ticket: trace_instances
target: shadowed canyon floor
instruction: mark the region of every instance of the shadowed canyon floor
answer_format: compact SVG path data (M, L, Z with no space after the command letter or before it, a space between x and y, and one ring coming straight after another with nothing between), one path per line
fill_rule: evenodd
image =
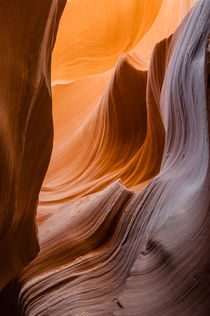
M4 2L0 0L0 40L2 46L0 64L0 180L1 186L0 241L0 315L27 316L206 316L210 314L210 115L210 0L115 0L57 0Z

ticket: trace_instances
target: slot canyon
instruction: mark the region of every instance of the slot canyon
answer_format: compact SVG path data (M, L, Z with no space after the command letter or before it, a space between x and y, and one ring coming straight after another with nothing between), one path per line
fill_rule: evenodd
M210 0L4 0L0 0L0 216L0 316L210 316Z

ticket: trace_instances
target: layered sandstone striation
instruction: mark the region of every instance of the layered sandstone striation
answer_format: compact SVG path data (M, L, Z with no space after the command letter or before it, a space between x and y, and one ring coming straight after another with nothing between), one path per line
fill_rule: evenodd
M210 180L209 137L210 133L209 64L210 5L208 0L192 1L117 1L71 0L67 2L59 30L52 65L53 112L51 108L50 59L59 20L66 1L54 0L37 5L35 0L31 6L24 4L18 8L24 22L24 12L34 12L30 24L36 35L33 44L27 42L33 35L20 24L16 34L25 35L25 47L19 46L19 37L8 45L9 27L5 21L5 46L8 50L18 48L16 57L12 59L6 49L4 59L0 60L5 78L0 87L2 101L2 185L6 193L2 190L2 264L2 287L11 280L0 296L1 300L8 298L13 302L13 314L30 316L41 315L66 316L70 315L113 316L207 316L210 309L210 281L209 277L210 257ZM8 3L1 6L10 11L12 5ZM52 155L52 149L53 123L55 131ZM38 230L40 252L36 236L36 226ZM20 67L13 61L22 60ZM21 78L23 69L27 69L27 73ZM37 200L40 192L37 214Z

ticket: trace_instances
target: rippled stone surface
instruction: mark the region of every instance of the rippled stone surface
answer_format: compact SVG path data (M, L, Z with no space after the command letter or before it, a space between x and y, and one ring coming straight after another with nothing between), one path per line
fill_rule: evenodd
M27 73L21 81L17 63L10 65L8 52L0 62L8 77L0 86L2 99L2 122L6 122L2 131L2 158L3 173L7 199L3 199L2 240L2 287L7 284L0 296L0 307L7 308L5 315L75 315L178 316L207 316L210 309L210 238L209 118L210 91L209 84L209 62L210 6L208 0L192 1L100 1L70 0L66 4L55 47L52 68L53 112L51 108L50 59L59 20L66 1L50 1L37 7L37 1L27 8L34 12L31 23L34 27L38 20L44 31L35 31L37 42L19 48L23 66L27 62ZM2 29L7 47L13 47L15 40L8 44L9 33ZM49 163L52 147L52 114L53 113L55 134L52 155ZM25 33L31 38L32 34L18 24L22 38ZM13 79L19 95L12 94L10 86ZM22 4L21 14L23 19L27 4ZM38 231L39 251L34 222L35 217ZM8 158L13 153L14 169ZM14 107L7 106L13 96ZM4 7L9 10L12 6L8 3ZM38 207L36 214L37 200L40 192ZM33 49L34 59L29 54ZM97 24L99 15L101 24ZM133 21L128 25L129 18Z

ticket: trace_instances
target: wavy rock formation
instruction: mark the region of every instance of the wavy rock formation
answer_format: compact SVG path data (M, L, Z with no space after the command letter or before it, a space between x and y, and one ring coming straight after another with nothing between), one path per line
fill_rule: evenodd
M63 82L73 80L107 71L115 65L119 56L123 52L128 53L141 39L145 35L152 25L158 13L163 1L161 0L120 0L116 1L108 0L70 0L67 4L62 18L55 49L53 56L52 77L52 81Z
M70 1L67 5L58 35L58 40L55 47L53 68L54 72L53 90L54 106L53 112L55 128L54 147L50 164L40 196L39 214L45 214L54 209L53 204L61 204L63 199L70 200L99 190L117 179L121 178L127 187L138 190L144 186L146 181L152 178L159 171L164 143L164 131L159 113L158 105L148 104L152 102L159 103L156 96L147 96L147 130L145 123L145 115L139 118L140 123L135 125L139 131L137 137L134 136L133 122L140 114L129 110L129 102L134 89L137 91L139 82L135 81L132 88L126 87L126 93L124 89L132 72L122 65L122 60L126 60L135 73L148 71L149 61L155 44L171 34L185 15L196 1L162 1L161 5L154 1L146 5L150 13L150 5L154 5L161 10L151 19L149 31L145 26L140 33L141 37L139 44L135 46L136 41L129 37L131 51L126 55L127 50L120 46L122 37L111 45L119 45L118 56L121 55L113 71L99 72L108 68L109 64L102 58L100 65L105 68L97 68L94 75L90 76L93 67L92 63L96 64L98 59L97 52L101 52L101 56L109 56L105 46L99 41L94 40L96 50L90 49L89 34L83 30L82 53L87 54L86 59L76 60L71 53L70 46L68 51L66 45L74 45L74 50L81 54L79 42L67 41L67 33L70 39L75 39L75 29L71 25L71 13L80 11L79 2ZM149 78L147 94L156 94L155 88L152 77L159 76L161 86L164 74L164 59L158 71L158 55L154 69L149 71L154 72ZM115 14L115 20L109 21L114 18L110 13L102 17L107 19L107 25L118 19L123 30L124 17L123 12L116 7L112 14ZM84 1L87 18L82 16L81 29L93 13L89 13L91 6ZM144 4L141 10L133 10L133 21L137 21L139 14L143 14L145 9ZM144 83L138 93L142 93L142 106L145 101ZM118 3L109 1L105 5L112 10ZM119 149L122 143L126 149L126 157L123 153L119 155ZM125 113L129 111L130 122L126 122L124 132L122 127L127 117ZM121 108L120 116L111 103L118 102L117 109ZM121 138L121 139L110 130L111 123ZM139 133L146 136L145 142L138 138ZM124 1L125 9L131 6L131 2ZM80 78L73 76L75 67ZM136 93L136 107L138 108L138 94ZM93 55L91 60L87 56L91 51ZM92 32L92 23L87 32ZM137 1L132 1L132 7L136 5ZM127 139L123 138L122 133L127 134ZM148 11L144 18L148 19ZM93 133L97 134L97 142ZM169 23L168 14L172 19ZM107 118L104 122L102 115ZM115 64L115 57L111 66ZM135 142L134 147L130 139ZM121 119L124 114L124 121ZM100 36L102 34L99 27ZM123 37L125 41L128 37ZM142 24L138 27L143 28ZM106 133L109 128L110 132Z
M53 84L55 138L52 156L40 195L37 217L40 251L35 258L37 244L28 246L33 253L30 258L25 250L24 255L28 264L20 271L24 264L14 271L8 266L8 277L3 281L3 285L16 275L0 295L0 302L9 298L10 314L33 316L37 315L146 316L208 316L210 308L210 195L210 148L209 143L210 127L210 0L188 1L147 1L102 1L70 0L66 7L55 52L53 66ZM38 134L37 119L43 118L43 134L23 136L24 146L33 159L26 156L27 162L20 174L21 182L25 175L33 179L32 172L36 172L37 187L32 181L30 190L23 181L27 190L27 222L20 217L16 233L22 239L21 223L33 225L38 194L49 159L52 141L49 77L49 69L36 66L42 64L42 54L38 53L39 63L33 64L49 92L45 109L37 95L45 96L44 90L34 90L31 115L29 122L35 120L33 127ZM102 38L110 32L103 25L95 39L97 50L91 49L92 31L98 20L97 12L103 11L107 4L108 25L115 29L114 14L118 15L120 28L125 32L127 17L123 19L124 9L135 18L126 33L116 42L110 37L110 50L100 50ZM52 26L45 27L48 42L42 37L37 40L44 48L49 67L50 56L59 20L65 1L53 1L43 17ZM73 17L83 3L87 15L81 17L80 27L76 28ZM20 249L16 248L16 256L10 251L4 252L12 256L11 262L15 263L16 257L21 257ZM66 41L68 34L67 24L72 22L70 42ZM30 146L34 146L33 137L35 137L39 161ZM15 195L22 203L26 203L23 195ZM97 10L88 15L94 3ZM22 240L19 244L23 252L25 246ZM35 112L35 108L40 104L38 116ZM119 55L115 68L111 70L116 60ZM165 21L168 13L172 18ZM81 55L76 58L77 48ZM12 216L8 208L7 217ZM70 49L74 43L75 52ZM152 15L147 11L149 5ZM20 112L19 102L16 109Z

